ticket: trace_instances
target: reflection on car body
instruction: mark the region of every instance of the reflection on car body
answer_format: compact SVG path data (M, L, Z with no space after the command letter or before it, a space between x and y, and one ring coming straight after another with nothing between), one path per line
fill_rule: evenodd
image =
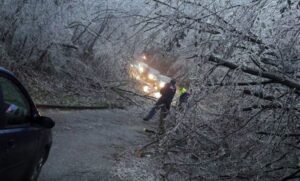
M12 73L0 67L0 180L14 181L33 180L37 180L42 167L46 161L51 147L52 142L51 129L55 123L49 118L40 116L33 102L28 93L25 89Z

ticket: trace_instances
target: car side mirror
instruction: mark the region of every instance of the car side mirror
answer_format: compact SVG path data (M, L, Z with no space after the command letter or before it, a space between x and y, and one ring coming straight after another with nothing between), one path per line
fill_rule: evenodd
M36 117L34 120L34 123L39 125L45 128L51 129L52 128L55 126L55 122L50 118L49 117L39 116L40 117Z

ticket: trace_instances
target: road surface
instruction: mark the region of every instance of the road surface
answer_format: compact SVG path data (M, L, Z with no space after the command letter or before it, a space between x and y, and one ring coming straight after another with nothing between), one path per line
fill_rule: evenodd
M149 139L147 135L143 132L143 128L148 126L154 123L146 123L141 120L142 115L135 110L123 110L116 109L112 110L96 110L74 111L44 110L41 113L52 118L56 121L56 126L53 130L53 143L49 158L44 166L39 181L81 181L122 180L115 174L114 166L126 150L133 150L139 146L145 144Z

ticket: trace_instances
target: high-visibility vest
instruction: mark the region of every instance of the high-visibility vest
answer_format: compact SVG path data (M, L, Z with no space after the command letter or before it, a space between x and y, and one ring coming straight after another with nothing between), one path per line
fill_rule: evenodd
M188 91L184 88L180 88L179 93L180 91L180 95L181 95L187 92Z

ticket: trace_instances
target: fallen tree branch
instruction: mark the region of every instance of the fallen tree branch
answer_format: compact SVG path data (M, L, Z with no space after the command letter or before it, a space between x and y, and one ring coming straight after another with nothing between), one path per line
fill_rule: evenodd
M251 92L250 90L246 89L242 92L247 95L251 95L259 98L262 99L270 101L272 101L276 98L272 96L267 96L265 95L261 92Z
M40 109L59 109L76 110L90 110L107 109L111 109L115 108L120 109L124 109L124 107L122 106L117 105L113 104L109 104L101 106L76 106L60 105L51 105L41 104L37 104L36 107Z
M282 105L276 104L270 104L268 105L254 105L250 107L243 108L242 111L251 111L255 109L283 109L287 111L293 110L298 111L300 110L296 108L291 108L283 107Z
M278 75L274 73L263 71L251 68L244 66L240 66L228 61L223 60L215 56L211 55L208 60L212 62L214 62L220 65L227 67L231 69L235 69L239 68L244 72L252 75L261 77L269 79L273 81L274 82L276 82L286 86L292 89L295 89L297 94L300 94L300 93L296 91L300 91L300 83L288 78Z
M77 50L80 49L76 46L71 44L63 43L59 43L57 44L63 47Z
M300 173L300 169L297 170L297 171L286 177L282 179L281 180L281 181L285 181L293 179L300 178L300 176L297 176L298 173Z
M140 158L145 156L145 150L150 146L159 142L159 139L157 139L155 140L150 142L145 145L144 145L141 147L135 150L135 154L137 157L141 157Z
M257 132L256 134L264 135L271 136L286 137L300 137L300 133L292 133L280 135L281 134L275 133L261 132Z
M272 83L276 83L274 81L268 80L269 81L255 82L246 82L230 83L210 83L206 85L208 86L243 86L258 85L264 85Z
M120 91L128 93L133 95L147 99L154 101L156 101L156 99L150 96L146 95L142 95L132 91L126 90L120 88L114 87L109 88L114 91Z

